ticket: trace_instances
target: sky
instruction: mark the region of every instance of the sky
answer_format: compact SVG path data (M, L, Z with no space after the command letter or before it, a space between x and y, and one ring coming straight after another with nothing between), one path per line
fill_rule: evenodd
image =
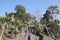
M35 11L39 10L41 14L45 13L45 12L49 6L53 5L57 5L59 8L60 10L60 0L0 0L0 16L4 16L6 11L7 12L9 13L10 12L15 12L15 6L18 4L22 5L26 8L26 12L32 14L34 14Z

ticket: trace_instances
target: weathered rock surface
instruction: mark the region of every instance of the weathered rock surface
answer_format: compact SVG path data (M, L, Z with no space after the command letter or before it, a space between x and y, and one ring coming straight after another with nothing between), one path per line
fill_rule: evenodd
M51 38L53 37L45 36L44 35L43 40L55 40Z

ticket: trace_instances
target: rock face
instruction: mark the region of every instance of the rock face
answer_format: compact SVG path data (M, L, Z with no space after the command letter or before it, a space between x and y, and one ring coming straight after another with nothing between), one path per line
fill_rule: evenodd
M43 39L44 40L55 40L53 39L52 38L48 36L44 36Z
M17 39L18 40L54 40L52 37L43 35L43 37L41 36L37 36L36 33L35 35L31 29L29 33L25 33L23 30L21 34ZM46 32L48 30L47 28Z
M48 35L49 36L43 35L43 37L39 35L38 36L36 30L34 30L34 29L30 27L28 31L29 32L25 32L25 28L23 26L21 29L21 33L16 37L14 39L6 38L6 37L2 40L55 40L50 36L51 34L50 35L51 30L50 32L49 28L45 28L45 29L44 33L46 30L46 32ZM7 34L6 32L6 35L10 34L11 34L9 30ZM9 35L9 36L10 36L11 35Z
M15 38L14 39L4 38L4 40L54 40L52 37L49 36L43 35L43 37L42 36L37 36L36 34L33 33L33 31L30 31L31 32L25 33L25 31L22 29L22 32ZM46 30L47 31L48 29ZM31 33L32 32L32 33Z
M40 37L32 34L28 35L30 34L28 34L25 36L22 35L17 38L17 40L38 40L39 38Z
M17 38L17 40L51 40L55 40L51 37L47 36L45 36L41 39L40 38L40 37L33 34L29 34L31 35L29 37L28 34L26 36L22 36L22 35Z
M31 34L30 35L30 40L39 40L39 36L38 36Z
M40 37L33 34L30 34L30 37L28 36L29 34L28 34L24 36L23 35L19 35L14 39L10 39L6 38L3 40L54 40L54 39L50 38L52 37L46 36L45 36L41 39L40 38Z

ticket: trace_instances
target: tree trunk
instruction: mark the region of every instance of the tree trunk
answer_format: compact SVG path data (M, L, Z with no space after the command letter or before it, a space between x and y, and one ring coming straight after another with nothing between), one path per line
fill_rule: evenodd
M3 24L2 25L2 32L0 38L0 40L2 40L2 38L5 28L6 23L5 23Z

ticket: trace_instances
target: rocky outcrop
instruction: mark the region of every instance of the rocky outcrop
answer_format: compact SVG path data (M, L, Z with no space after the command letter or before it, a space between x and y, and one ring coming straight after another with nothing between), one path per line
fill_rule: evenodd
M51 38L53 37L45 36L44 35L43 40L55 40Z
M56 39L54 33L50 30L51 29L47 27L43 27L42 30L39 26L40 29L46 33L46 35L41 35L37 34L37 33L36 29L35 31L33 27L27 28L29 29L28 32L25 32L25 30L26 30L24 26L23 28L22 26L21 31L18 36L17 36L14 38L13 37L9 38L5 36L4 35L3 40L54 40ZM8 32L4 34L8 36L13 36L13 33L10 33L13 31L5 31ZM12 39L12 38L13 38L13 39Z

